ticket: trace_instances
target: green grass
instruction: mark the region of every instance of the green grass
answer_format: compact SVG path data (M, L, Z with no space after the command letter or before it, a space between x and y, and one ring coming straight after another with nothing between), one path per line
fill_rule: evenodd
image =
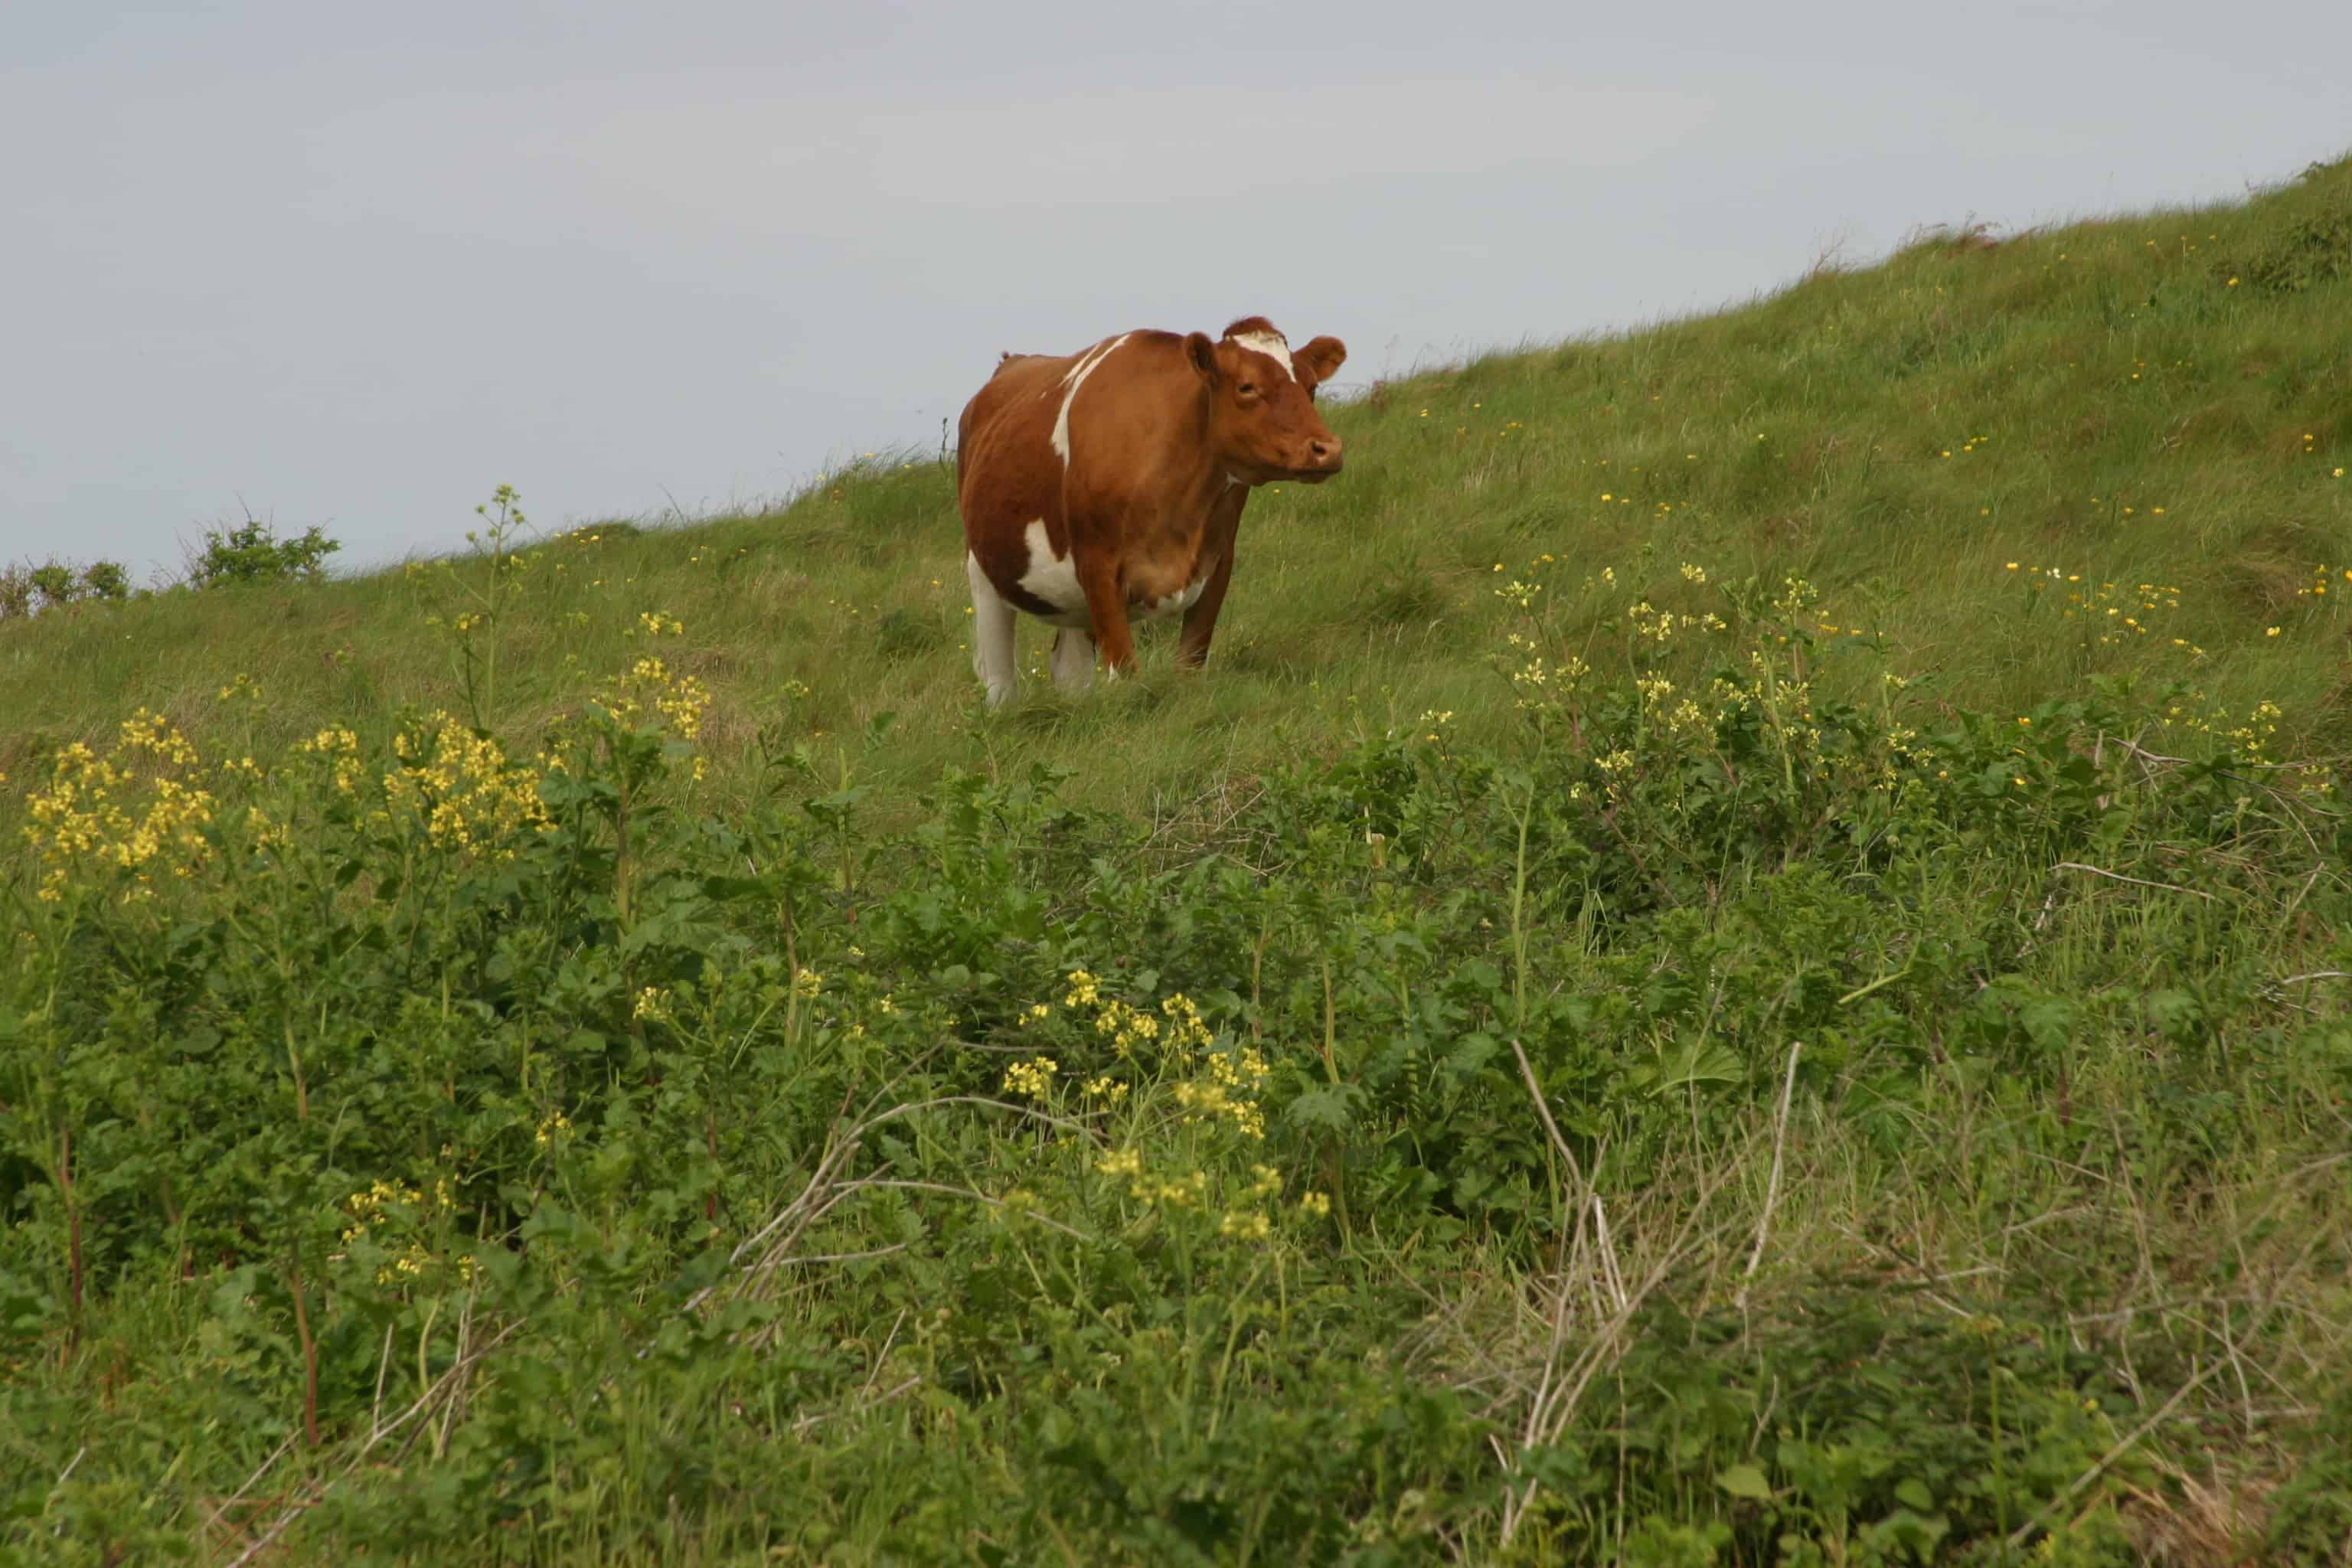
M0 1561L597 1562L2340 1563L2352 1560L2352 1148L2344 613L2352 565L2352 163L2245 203L2010 237L1940 237L1716 317L1433 372L1334 407L1351 462L1334 484L1260 492L1207 672L1174 670L1172 626L1145 635L1141 680L984 713L970 667L951 483L928 458L870 459L770 511L658 530L615 523L487 549L358 577L168 593L0 618Z

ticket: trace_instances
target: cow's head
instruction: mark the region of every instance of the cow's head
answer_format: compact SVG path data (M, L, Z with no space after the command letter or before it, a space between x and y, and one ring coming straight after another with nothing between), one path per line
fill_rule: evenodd
M1185 342L1192 362L1206 384L1210 404L1210 437L1217 460L1232 478L1252 485L1280 479L1317 483L1339 472L1342 465L1341 444L1314 408L1314 390L1343 364L1347 353L1340 340L1324 335L1294 352L1272 323L1258 316L1234 321L1217 342L1196 331Z

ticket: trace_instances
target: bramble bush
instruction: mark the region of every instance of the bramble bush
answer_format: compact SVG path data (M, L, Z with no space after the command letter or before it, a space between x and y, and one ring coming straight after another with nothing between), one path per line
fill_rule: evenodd
M290 577L316 578L323 573L325 556L339 552L341 546L314 524L298 537L280 539L270 523L249 518L243 523L205 530L200 549L193 554L188 566L188 579L198 587L275 582Z

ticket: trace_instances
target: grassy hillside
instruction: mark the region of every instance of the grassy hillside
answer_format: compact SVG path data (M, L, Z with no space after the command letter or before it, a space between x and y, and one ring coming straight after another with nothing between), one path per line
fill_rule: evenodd
M1071 709L1045 699L1006 724L971 729L959 535L949 474L929 457L869 462L814 488L778 512L639 532L595 528L541 545L506 650L492 725L526 735L619 656L640 611L662 610L689 628L676 657L715 692L711 749L722 794L739 800L760 729L856 733L884 710L902 716L882 767L909 780L950 759L1082 758L1087 799L1133 802L1351 730L1435 706L1483 725L1507 708L1484 661L1507 613L1492 590L1540 558L1555 597L1611 565L1622 588L1580 598L1575 632L1596 639L1630 600L1693 562L1716 578L1804 576L1822 592L1822 620L1888 636L1906 668L1937 672L1953 696L2012 708L2099 668L2182 678L2232 711L2267 697L2287 710L2287 732L2329 748L2345 739L2336 603L2310 592L2352 564L2351 325L2342 309L2345 166L2245 207L2164 214L2010 239L1930 239L1871 271L1823 274L1750 308L1619 338L1489 359L1388 386L1333 413L1351 456L1342 482L1258 493L1208 681L1171 679ZM452 705L454 667L429 617L463 607L435 576L412 570L338 582L321 592L172 596L126 614L0 629L0 770L48 740L97 734L142 701L204 732L236 674L262 682L273 702L261 739L282 742L324 719L381 728L396 704ZM2176 588L2119 644L2085 643L2064 602L2105 584ZM1166 672L1174 638L1158 627L1146 663ZM2029 595L2027 574L2055 569L2063 580ZM1045 637L1028 627L1023 659L1042 659ZM472 520L453 496L450 542Z
M2352 1562L2352 1016L2345 601L2352 565L2352 162L2248 202L2001 238L1948 234L1712 318L1446 368L1335 406L1350 467L1329 486L1259 492L1208 672L1172 670L1172 626L1145 634L1143 679L985 714L971 671L951 482L931 457L869 458L766 514L542 535L492 502L462 552L356 578L180 592L0 620L0 1561L114 1563L189 1549L215 1561L1464 1563Z

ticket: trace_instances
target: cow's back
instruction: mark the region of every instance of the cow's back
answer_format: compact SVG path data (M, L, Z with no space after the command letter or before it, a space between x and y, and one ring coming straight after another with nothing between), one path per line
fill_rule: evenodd
M960 487L974 453L974 440L1007 414L1027 413L1029 405L1040 404L1080 357L1008 353L1003 354L990 379L967 404L960 417L958 434L958 471Z

